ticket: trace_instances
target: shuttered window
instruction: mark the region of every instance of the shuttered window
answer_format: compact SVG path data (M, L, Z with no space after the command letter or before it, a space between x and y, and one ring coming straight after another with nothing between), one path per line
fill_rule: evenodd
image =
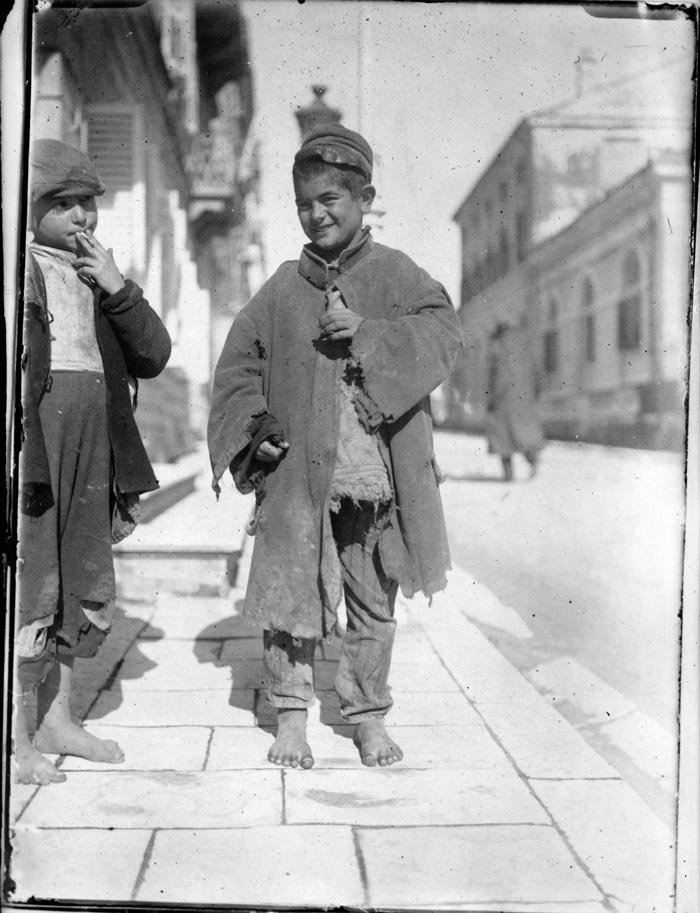
M593 363L596 359L596 336L595 317L593 313L593 309L595 300L595 292L593 284L590 278L586 277L583 282L581 303L583 312L582 324L583 328L583 346L584 358L586 363Z
M635 251L630 251L625 258L622 271L623 295L618 304L618 332L617 336L618 350L622 352L635 351L641 349L642 337L642 304L641 281L641 267L638 255Z
M89 105L85 111L87 123L87 150L106 189L106 194L98 202L100 236L108 240L108 246L114 246L115 258L120 270L141 285L146 279L149 250L147 223L147 182L145 152L147 147L143 127L143 115L140 106L123 104Z
M137 112L124 106L94 106L88 109L88 154L95 164L99 174L108 191L114 192L131 190L139 179L139 167L136 159L137 137Z

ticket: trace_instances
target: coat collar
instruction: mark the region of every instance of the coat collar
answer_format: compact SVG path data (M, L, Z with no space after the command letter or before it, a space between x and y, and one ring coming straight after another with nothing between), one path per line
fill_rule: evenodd
M359 241L353 246L348 248L341 253L337 261L328 263L312 250L312 245L305 245L300 256L298 267L299 274L317 288L322 289L329 288L338 276L349 271L356 263L371 251L373 244L370 227L366 226Z

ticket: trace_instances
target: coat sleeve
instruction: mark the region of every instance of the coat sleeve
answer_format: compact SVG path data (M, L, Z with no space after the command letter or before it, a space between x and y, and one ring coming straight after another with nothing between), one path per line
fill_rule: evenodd
M374 430L385 422L394 422L418 404L448 376L463 342L460 323L446 289L413 263L410 270L405 270L400 282L403 304L401 316L393 319L366 318L360 325L350 347L358 388L355 394L356 407L361 420L369 430Z
M208 424L208 445L213 474L213 488L218 491L218 481L234 460L250 443L260 423L257 419L268 413L265 391L263 352L269 347L260 298L255 298L235 319L228 334L215 371L211 407Z
M166 365L171 353L171 342L169 334L159 317L144 298L142 290L130 280L126 280L125 287L113 295L105 297L100 300L99 306L108 319L123 353L127 370L131 376L138 378L152 378L160 374Z

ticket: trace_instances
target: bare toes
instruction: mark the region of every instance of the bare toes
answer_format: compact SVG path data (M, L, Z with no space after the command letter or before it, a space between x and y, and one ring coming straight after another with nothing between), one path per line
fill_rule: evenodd
M354 738L355 743L359 751L362 764L369 767L379 766L384 767L395 763L403 759L403 753L398 745L387 735L383 721L372 720L358 725Z
M112 740L101 740L101 744L99 751L103 756L101 760L108 763L122 763L125 759L125 755L119 744Z
M15 782L26 785L37 785L41 786L66 781L66 775L55 767L53 763L36 751L28 758L16 761L14 778Z
M268 760L273 763L279 766L295 768L300 767L303 769L310 769L314 763L314 759L310 752L288 754L284 753L280 754L270 751L268 754Z

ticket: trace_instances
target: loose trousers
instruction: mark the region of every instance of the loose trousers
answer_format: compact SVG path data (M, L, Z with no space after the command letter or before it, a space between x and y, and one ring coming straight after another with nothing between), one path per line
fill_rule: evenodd
M343 500L339 513L332 514L332 527L342 572L347 621L335 683L343 718L352 723L385 716L392 705L388 679L396 626L394 611L398 583L386 575L382 567L379 552L379 538L388 521L388 512L385 505L354 504ZM314 667L315 639L294 638L286 632L265 630L263 655L268 699L278 709L306 709L314 702Z

